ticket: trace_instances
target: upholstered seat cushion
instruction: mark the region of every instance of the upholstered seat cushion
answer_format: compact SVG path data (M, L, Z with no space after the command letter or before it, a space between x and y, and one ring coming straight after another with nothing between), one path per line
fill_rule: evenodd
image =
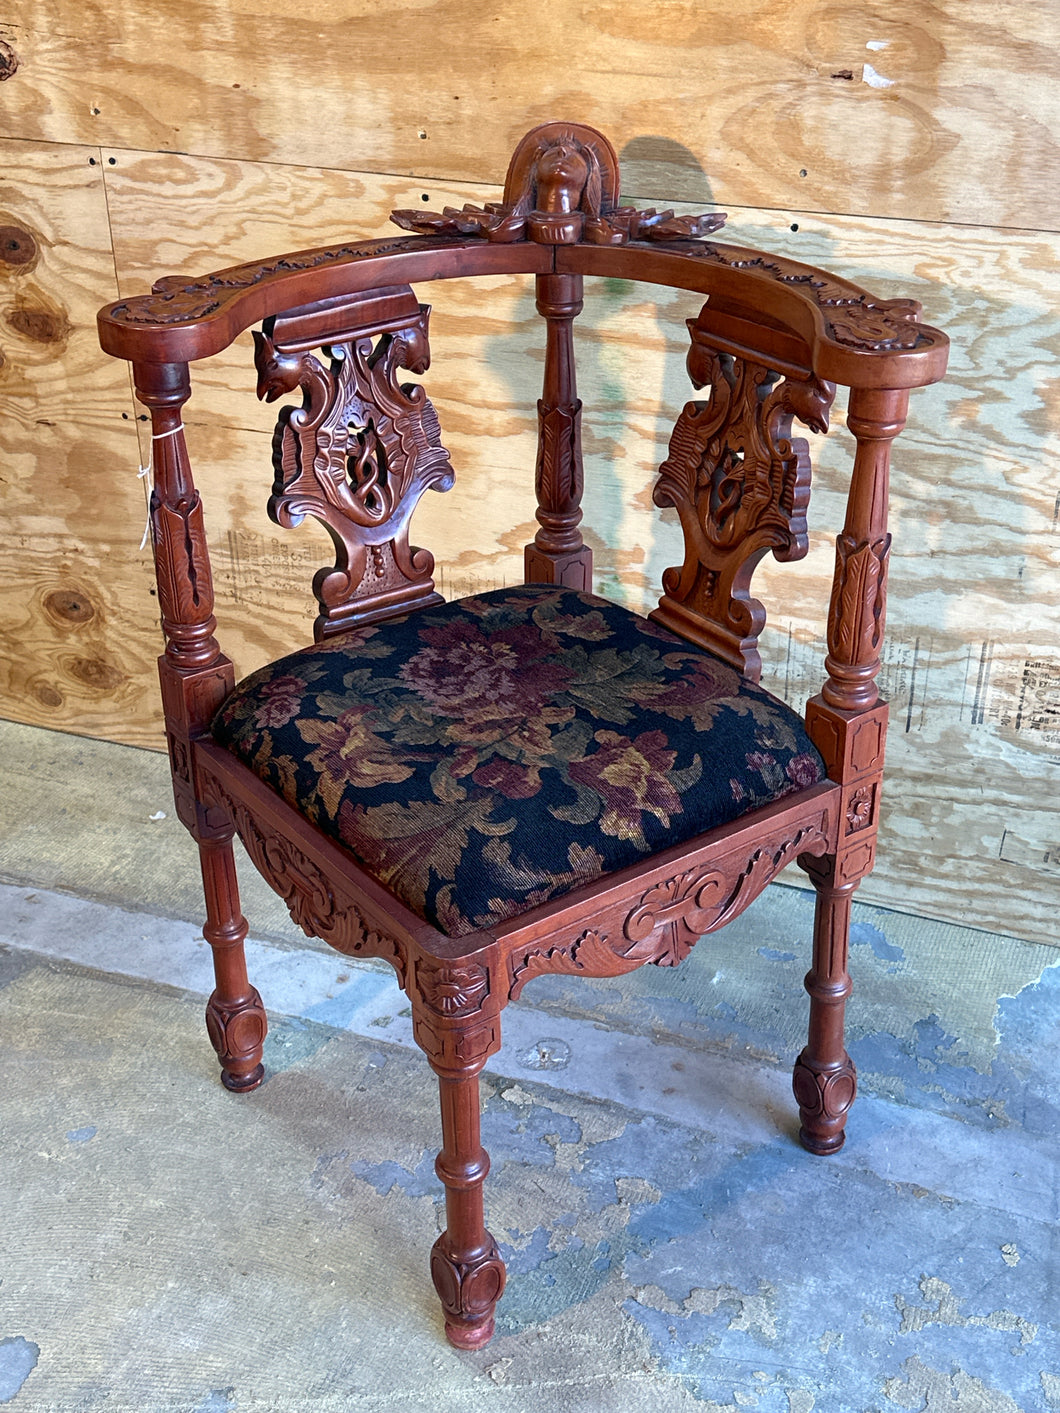
M215 737L414 911L449 936L492 925L824 778L824 765L794 712L710 654L603 598L551 586L531 585L495 591L361 629L289 656L247 678L226 701L212 726Z

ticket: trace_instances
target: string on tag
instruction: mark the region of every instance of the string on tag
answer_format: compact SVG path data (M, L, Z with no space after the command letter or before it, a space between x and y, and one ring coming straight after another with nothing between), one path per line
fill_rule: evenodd
M184 425L182 420L177 426L165 432L152 435L148 463L139 467L138 474L138 479L145 481L145 497L147 512L147 517L144 532L139 546L140 552L144 549L148 541L151 529L150 510L151 495L154 487L153 474L153 443L174 435L184 430Z

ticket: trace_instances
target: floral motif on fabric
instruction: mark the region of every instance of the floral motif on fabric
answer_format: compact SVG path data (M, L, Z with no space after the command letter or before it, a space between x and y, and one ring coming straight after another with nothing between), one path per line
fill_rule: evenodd
M826 769L794 712L710 654L600 597L551 586L533 585L495 591L366 628L291 655L245 680L226 701L214 723L213 735L420 916L455 937L500 922L824 778Z

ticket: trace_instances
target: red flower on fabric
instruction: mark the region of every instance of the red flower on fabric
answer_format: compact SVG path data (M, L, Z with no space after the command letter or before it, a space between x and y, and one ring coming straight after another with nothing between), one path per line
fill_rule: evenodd
M282 727L299 714L306 690L306 683L297 676L287 674L268 681L259 688L259 696L252 718L252 724L257 730Z
M538 793L541 787L540 772L537 767L526 767L495 755L478 767L473 773L471 778L477 785L494 790L511 799L527 799Z
M476 739L484 735L497 736L497 726L541 716L551 695L563 689L571 679L569 670L549 656L549 649L533 626L519 625L494 632L484 631L477 623L459 622L423 629L424 646L400 668L398 675L404 684L437 713L454 719L463 728L454 733L457 739ZM573 708L559 708L556 720L566 720L573 712Z
M360 704L343 712L333 721L301 721L298 728L304 742L317 748L306 754L305 759L318 775L317 792L329 814L334 818L347 787L369 790L384 782L399 783L409 778L414 771L390 745L371 728L372 708L365 704Z
M600 795L605 807L599 823L604 833L633 841L641 850L648 847L643 830L643 815L651 815L663 825L669 825L672 816L683 812L682 802L669 777L676 757L663 731L654 730L641 733L633 740L608 729L594 733L599 749L587 758L570 763L570 778Z
M793 757L786 765L786 773L790 780L799 788L807 788L817 783L821 778L820 767L815 758L807 753L802 753Z

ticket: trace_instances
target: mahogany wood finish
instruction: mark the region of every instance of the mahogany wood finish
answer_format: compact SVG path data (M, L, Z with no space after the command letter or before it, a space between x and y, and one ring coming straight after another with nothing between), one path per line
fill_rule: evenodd
M500 1011L535 976L550 972L612 977L646 964L677 965L700 937L733 919L789 861L806 868L817 891L808 1040L793 1073L805 1147L824 1154L840 1147L857 1080L843 1041L850 899L875 857L887 711L876 691L886 601L889 447L903 426L909 391L944 375L947 338L921 322L913 300L880 300L842 279L794 262L706 239L725 219L619 207L620 173L612 144L584 125L551 122L528 133L513 155L501 203L393 216L411 235L302 252L190 280L174 276L99 313L103 349L133 363L137 394L152 414L154 483L151 521L165 649L159 664L177 811L199 844L216 981L206 1020L229 1089L249 1089L261 1082L265 1011L247 976L231 842L235 833L303 930L348 955L386 958L410 998L416 1038L439 1078L443 1141L436 1168L446 1191L447 1225L430 1258L450 1341L474 1349L489 1340L506 1272L482 1213L488 1159L480 1140L478 1075L501 1042ZM530 910L498 927L455 938L436 932L209 736L209 724L235 682L217 642L209 554L180 415L190 391L188 363L219 351L255 322L259 397L302 393L302 405L279 412L270 515L283 526L313 515L328 528L337 557L315 577L318 639L437 602L430 554L409 544L409 520L425 489L448 490L454 475L425 389L400 378L428 367L428 310L412 292L413 282L512 272L534 274L546 341L536 478L539 530L526 551L526 579L591 588L591 554L579 531L583 477L573 331L586 275L644 280L707 297L690 326L689 376L708 396L682 410L653 496L678 511L684 533L684 563L667 571L655 619L756 678L765 609L749 594L753 569L767 551L786 561L806 553L810 465L807 442L791 435L793 420L824 432L837 383L851 388L848 424L858 443L828 614L828 648L821 693L807 705L807 729L825 760L829 779Z

